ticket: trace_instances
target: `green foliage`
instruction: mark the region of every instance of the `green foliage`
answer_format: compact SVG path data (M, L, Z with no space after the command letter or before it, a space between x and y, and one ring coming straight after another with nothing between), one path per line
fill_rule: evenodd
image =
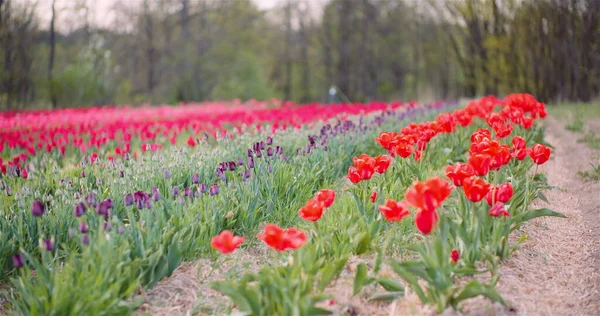
M288 263L277 267L266 267L256 274L246 274L238 284L226 281L212 283L212 288L230 297L240 311L248 315L328 315L330 312L317 306L318 303L332 297L325 294L320 294L334 278L340 274L349 257L343 257L335 261L328 262L325 257L318 256L313 247L305 247L295 252L289 259ZM317 293L313 293L316 287Z

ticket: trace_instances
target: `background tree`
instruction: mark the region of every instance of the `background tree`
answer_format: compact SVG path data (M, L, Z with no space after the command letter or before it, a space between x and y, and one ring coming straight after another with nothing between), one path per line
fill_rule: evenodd
M335 86L343 97L353 101L471 97L488 94L503 95L512 92L528 92L545 101L560 100L589 101L597 97L600 89L600 0L449 0L445 1L377 0L281 0L270 10L260 10L255 0L218 1L208 0L145 0L113 1L110 22L99 25L97 3L91 0L66 1L0 0L0 109L83 106L109 104L174 103L212 100L284 98L299 102L326 101L330 87Z

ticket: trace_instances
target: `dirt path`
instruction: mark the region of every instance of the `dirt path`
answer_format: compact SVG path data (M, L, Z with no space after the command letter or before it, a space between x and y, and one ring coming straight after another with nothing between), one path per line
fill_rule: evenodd
M564 129L564 122L551 118L547 118L546 141L555 147L552 159L541 167L540 171L546 174L549 182L555 188L545 192L549 202L536 201L535 207L546 207L565 214L568 218L543 218L535 220L525 230L529 237L521 249L502 266L500 271L502 275L498 289L517 315L600 315L600 182L585 182L576 172L591 169L590 163L600 164L598 151L594 152L585 145L577 142L581 135L572 133Z

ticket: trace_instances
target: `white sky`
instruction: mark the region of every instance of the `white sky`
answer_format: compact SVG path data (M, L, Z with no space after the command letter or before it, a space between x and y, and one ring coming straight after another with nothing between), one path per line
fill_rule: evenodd
M73 8L76 7L78 2L83 2L88 4L91 25L92 24L102 27L110 27L115 20L115 14L112 9L116 3L133 7L141 5L141 0L56 0L56 5L58 16L56 28L62 31L68 31L81 25L82 16L76 16L73 12ZM52 0L19 0L25 3L36 4L36 8L40 19L40 28L47 29L50 21ZM253 0L261 10L268 10L282 4L284 0ZM316 4L321 4L326 0L307 0ZM237 1L235 0L210 0L213 1ZM196 0L190 0L191 3Z

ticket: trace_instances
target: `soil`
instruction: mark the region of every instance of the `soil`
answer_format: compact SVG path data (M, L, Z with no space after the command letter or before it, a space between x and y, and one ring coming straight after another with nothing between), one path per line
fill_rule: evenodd
M528 237L518 251L500 267L501 278L496 288L508 303L506 307L478 297L464 303L462 314L466 315L600 315L600 182L587 181L578 176L578 171L590 170L590 164L600 165L600 155L576 139L582 136L565 130L563 121L548 117L546 121L546 141L554 147L551 159L537 170L546 175L552 188L545 193L549 202L535 201L535 208L545 207L563 213L568 218L537 218L521 229ZM206 282L221 278L223 274L206 274L208 267L216 265L204 260L193 264L185 264L169 278L162 281L152 290L139 297L145 301L138 311L139 315L149 314L157 315L222 314L228 302L221 295L207 288ZM351 298L353 270L353 263L328 290L337 298L331 307L337 315L434 315L433 308L422 306L414 294L407 293L405 299L388 304L372 303L367 301L367 293ZM250 261L249 269L255 269L266 255L262 252L254 254L241 252L234 257L233 262ZM461 315L448 309L443 315ZM226 271L230 262L223 264L219 270ZM600 126L600 120L595 120L589 126ZM201 306L212 306L208 311Z

